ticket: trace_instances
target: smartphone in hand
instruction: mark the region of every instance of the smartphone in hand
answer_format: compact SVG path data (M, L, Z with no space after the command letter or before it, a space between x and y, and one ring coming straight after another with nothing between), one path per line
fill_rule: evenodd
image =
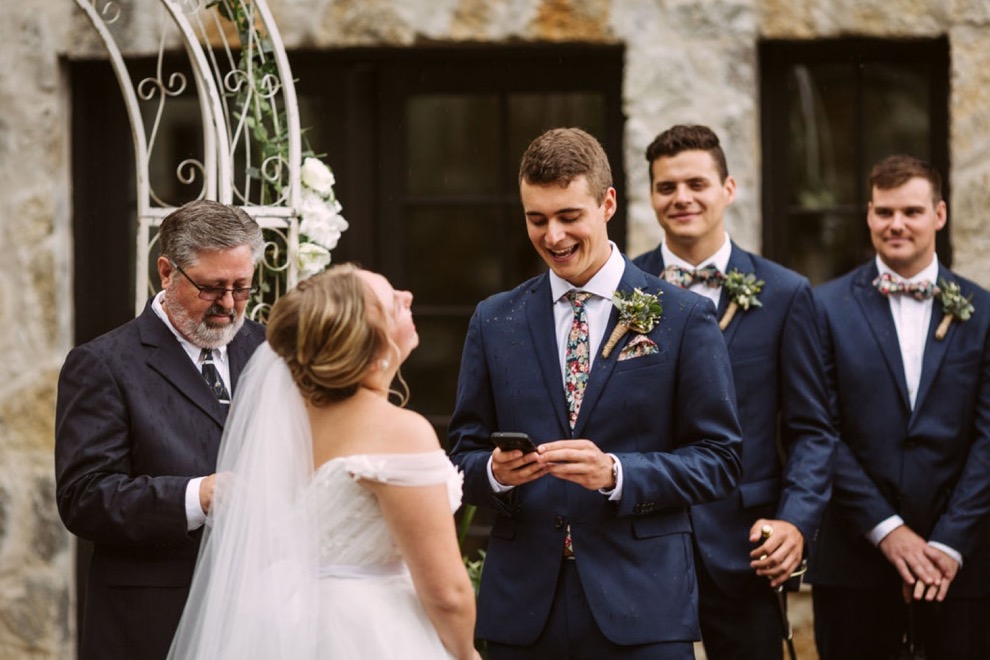
M489 436L493 443L503 451L520 450L525 454L538 450L535 445L526 433L512 432L494 432Z

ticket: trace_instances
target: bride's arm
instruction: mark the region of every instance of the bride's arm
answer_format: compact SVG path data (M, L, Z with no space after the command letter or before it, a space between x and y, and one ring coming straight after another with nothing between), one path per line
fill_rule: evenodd
M446 648L458 659L476 658L473 644L475 617L475 603L474 594L456 540L456 533L445 484L413 487L366 483L376 494L388 525L409 568L417 594Z

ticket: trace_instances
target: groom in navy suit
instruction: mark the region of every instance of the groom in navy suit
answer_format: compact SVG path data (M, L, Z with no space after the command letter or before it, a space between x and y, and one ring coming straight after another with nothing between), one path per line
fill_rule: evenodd
M530 240L550 271L480 303L468 327L450 432L454 460L465 472L465 501L496 508L479 594L478 637L488 640L489 660L508 658L694 658L692 640L698 639L697 598L688 510L691 505L724 497L733 490L739 475L740 435L728 358L710 303L649 275L627 262L607 236L607 224L617 208L605 151L593 137L578 129L554 129L538 137L527 149L520 168L520 191ZM616 291L639 298L657 295L663 308L643 316L651 322L623 333L613 348L607 342L620 318L611 300ZM496 431L527 433L539 448L530 452L497 449L489 436Z
M652 203L665 240L655 249L633 260L640 268L709 298L724 326L724 338L730 356L743 435L743 473L738 489L728 499L692 507L700 591L701 628L706 654L710 659L747 658L769 660L782 657L782 593L774 593L798 568L815 533L830 492L831 465L835 440L827 410L824 378L811 287L807 279L764 258L740 249L725 234L724 211L734 198L736 186L717 136L707 127L677 125L659 134L645 152L650 169ZM740 300L733 286L733 277L750 276L762 286L752 301ZM737 310L727 313L734 300Z
M244 317L256 264L262 255L263 241L260 227L243 209L200 199L177 208L163 220L158 236L162 254L156 263L164 290L152 298L138 318L69 352L59 376L55 437L56 497L61 518L69 531L95 544L86 584L79 660L131 659L152 660L165 658L188 595L202 528L212 500L218 449L230 399L242 370L256 347L264 340L264 328Z
M935 258L936 234L947 222L939 175L929 164L908 156L892 156L876 164L871 173L868 224L877 258L815 290L826 354L826 374L839 434L832 500L827 507L809 573L813 588L816 643L823 660L896 657L906 636L932 660L990 658L990 294L949 270Z

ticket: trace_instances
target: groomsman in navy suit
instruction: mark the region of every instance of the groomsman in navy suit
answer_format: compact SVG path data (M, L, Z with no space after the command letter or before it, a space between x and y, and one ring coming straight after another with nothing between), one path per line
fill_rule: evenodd
M895 657L906 637L930 659L990 659L990 294L946 268L935 258L936 233L946 225L939 173L927 163L908 156L892 156L875 165L870 175L871 197L867 219L876 258L815 291L826 355L826 376L839 436L832 500L827 507L809 573L813 588L816 642L823 660Z
M520 191L530 240L550 271L480 303L468 327L450 432L454 462L464 470L465 501L496 509L479 595L478 637L488 640L488 659L693 659L693 640L698 639L697 598L688 507L729 495L738 479L740 436L727 353L710 303L645 273L627 261L607 236L607 224L617 208L607 156L596 139L579 129L554 129L535 139L524 154L520 171ZM663 307L643 316L644 324L621 335L610 351L607 342L620 318L611 300L616 291L639 297L657 295ZM489 435L495 431L526 432L539 447L530 452L497 449Z
M727 500L692 506L699 581L702 636L707 656L713 660L733 658L772 659L781 657L786 611L786 594L780 588L801 566L829 496L835 436L828 416L822 364L811 287L807 279L766 259L743 250L730 241L725 229L724 211L734 198L736 183L727 170L726 159L717 136L706 126L677 125L659 134L647 150L653 206L665 238L657 248L633 260L640 268L708 298L720 317L732 367L743 434L743 472L739 486ZM745 277L760 290L741 293L736 286Z

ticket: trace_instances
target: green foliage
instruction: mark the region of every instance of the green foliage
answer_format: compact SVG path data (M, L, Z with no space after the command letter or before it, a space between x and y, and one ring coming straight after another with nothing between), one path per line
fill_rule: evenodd
M954 282L949 282L943 278L939 280L939 298L945 314L951 315L962 322L968 320L972 315L975 309L971 303L972 295L964 297L958 284Z
M726 279L723 285L727 292L730 300L734 302L744 310L748 310L752 307L761 307L762 303L756 298L765 283L762 279L758 281L753 273L745 274L735 269L726 275Z
M613 304L619 311L618 322L637 332L648 333L652 330L661 317L663 309L659 297L662 293L648 294L637 288L630 294L625 294L616 290L612 300Z

